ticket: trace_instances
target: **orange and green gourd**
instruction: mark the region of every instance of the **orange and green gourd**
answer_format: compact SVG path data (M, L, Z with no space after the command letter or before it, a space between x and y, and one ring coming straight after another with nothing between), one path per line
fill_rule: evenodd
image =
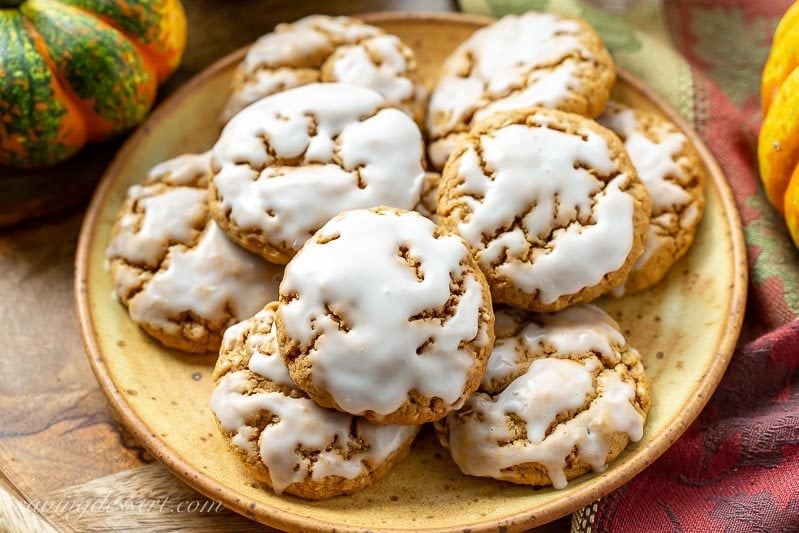
M170 75L179 64L186 41L186 16L179 0L0 0L0 165L31 167L50 165L70 157L88 142L107 139L139 123L146 115L154 100L158 84Z

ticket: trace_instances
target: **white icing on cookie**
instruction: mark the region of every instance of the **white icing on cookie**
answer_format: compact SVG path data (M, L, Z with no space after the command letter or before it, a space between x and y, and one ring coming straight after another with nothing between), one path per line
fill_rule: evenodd
M428 155L434 169L443 169L449 157L455 149L467 136L467 132L455 132L436 140L430 140L428 143Z
M212 178L223 208L238 228L264 233L273 243L284 243L295 251L320 227L333 216L343 210L384 204L409 209L418 202L424 176L422 165L422 139L418 127L406 114L394 109L380 109L384 102L378 94L366 89L340 84L311 84L265 98L248 107L229 122L213 149L215 163L222 169Z
M270 344L268 351L254 350L248 366L249 369L256 373L265 377L276 384L291 386L295 386L281 357L277 345L277 336L276 327L274 324L268 336ZM267 339L259 339L262 343Z
M330 476L340 476L349 480L369 472L369 465L379 464L413 438L418 429L410 426L375 426L363 420L355 421L355 431L367 447L361 450L362 444L354 442L350 434L353 420L351 416L333 410L321 408L308 398L292 398L278 392L262 392L248 394L251 387L246 371L236 371L223 376L212 394L211 407L224 430L234 433L232 442L250 454L256 449L261 460L268 468L272 486L276 493L281 494L289 485L307 480L320 481ZM265 427L256 441L257 429L246 424L260 412L272 413L278 419ZM301 453L299 449L318 452L312 461ZM357 449L346 458L341 451L352 447Z
M279 24L274 31L259 38L249 51L237 72L234 88L223 114L223 119L227 121L245 106L259 99L283 90L318 81L346 83L374 90L383 96L389 105L402 109L413 117L418 113L426 94L425 86L417 81L414 53L395 36L384 34L381 29L364 24L355 18L312 15L291 24Z
M450 406L461 402L468 375L476 363L474 353L461 345L475 340L482 345L489 341L485 323L480 322L480 308L484 304L480 283L474 273L466 273L462 264L469 250L457 236L433 237L434 224L417 213L375 212L371 210L357 210L341 214L328 222L289 264L280 289L282 303L278 312L288 335L307 348L313 382L328 392L342 409L355 415L371 410L381 416L391 413L408 401L410 392L414 390L429 398L438 397ZM418 315L426 311L439 310L449 306L446 319L426 319ZM463 280L457 302L448 304L452 293L452 279ZM417 262L416 269L407 262Z
M491 25L477 31L457 48L444 64L441 77L431 96L427 123L433 142L430 154L436 168L442 168L450 151L442 139L464 124L468 125L499 110L520 109L538 105L555 108L582 86L577 71L578 64L594 61L594 55L581 42L582 27L575 22L555 15L530 12L519 16L509 15Z
M211 172L210 166L211 162L211 150L200 154L183 154L158 164L148 171L145 183L159 182L177 186L205 187Z
M395 35L379 35L365 40L357 45L351 45L338 48L327 62L332 73L332 79L324 80L355 85L376 91L390 104L397 104L414 99L417 87L409 77L410 52ZM423 86L419 85L419 91Z
M525 88L506 97L492 102L476 111L473 117L473 122L481 120L501 111L507 111L535 106L541 106L551 108L556 108L564 96L564 88L567 94L579 88L580 84L575 75L577 70L576 61L566 60L550 71L538 72L531 73L528 79L532 82Z
M612 436L619 433L627 434L632 441L639 441L643 435L644 418L634 407L635 390L633 384L623 381L614 371L604 371L599 374L595 388L592 375L602 367L595 357L581 362L563 359L546 358L533 361L526 373L516 379L502 392L493 398L482 392L472 396L461 411L448 415L449 443L453 458L463 472L470 475L502 478L506 469L532 461L544 466L555 488L564 488L567 483L565 472L566 459L575 449L577 458L587 463L596 471L605 470ZM555 421L558 414L581 408L593 394L599 394L586 409L558 425L548 436L545 432ZM515 440L508 423L508 415L514 415L526 424L526 441Z
M287 27L291 26L303 28L309 27L326 34L337 44L352 43L371 37L382 34L382 30L374 26L365 24L357 18L342 16L333 17L324 15L311 15L296 21L289 25L284 25Z
M119 257L132 264L154 268L162 261L169 246L175 244L189 244L193 241L205 225L208 216L206 200L207 196L206 186L210 175L210 162L211 156L210 151L202 154L184 154L155 165L147 174L143 184L131 186L127 193L127 201L133 203L132 209L119 220L117 234L112 240L107 251L107 258Z
M264 377L275 384L296 387L289 375L286 366L279 353L276 328L274 318L276 305L276 301L260 311L253 316L228 328L225 332L222 342L220 353L223 354L232 351L238 343L244 342L244 348L250 355L248 367L251 371ZM265 328L269 333L261 333Z
M239 111L250 104L266 96L302 85L318 81L319 73L312 69L297 69L280 68L259 70L243 81L230 96L222 116L224 122L228 121Z
M319 57L324 58L332 52L332 45L325 34L310 27L303 27L296 25L279 25L275 31L261 36L248 51L240 68L245 72L251 73L262 67L315 67L319 62Z
M193 328L206 328L217 340L227 323L252 315L277 294L277 287L282 276L282 268L267 263L257 256L241 249L225 237L209 216L207 187L210 174L210 152L198 155L186 154L161 163L151 169L142 185L135 185L129 188L126 201L107 252L107 258L113 278L114 291L127 306L132 319L143 326L163 331L168 337L182 337L191 345L193 336L203 333ZM196 344L192 351L206 350L209 345ZM188 323L193 327L190 331L182 331Z
M597 121L604 126L612 130L621 137L632 162L649 193L652 201L652 216L644 252L634 265L633 272L642 269L660 248L667 245L673 237L664 232L664 228L678 226L689 229L695 225L699 216L699 208L695 199L682 185L689 179L679 162L684 156L684 149L688 140L683 134L665 122L654 128L653 132L660 140L656 142L650 139L637 119L635 111L612 101ZM624 286L616 288L614 294L621 296L624 292Z
M173 244L187 244L192 242L205 224L208 214L206 202L207 194L205 190L192 187L177 187L164 190L161 185L134 185L128 191L128 199L134 202L133 212L124 214L119 221L118 232L111 242L107 251L107 258L119 257L132 264L154 268L161 262L169 246Z
M492 177L484 174L476 148L471 145L461 157L458 172L464 182L455 189L472 212L458 224L458 231L474 248L478 260L485 269L495 266L498 275L508 278L518 288L537 297L546 304L600 283L604 276L621 268L632 251L634 232L634 198L622 189L632 177L622 172L605 183L593 176L581 164L605 175L618 171L605 138L588 128L581 132L583 137L547 128L548 116L535 117L541 126L510 125L483 136L479 139L484 165L494 171Z
M495 314L497 338L481 384L484 389L491 391L496 390L497 384L514 375L524 372L529 364L530 354L557 353L564 357L570 354L583 355L589 353L599 354L606 361L615 365L619 360L618 348L625 346L626 342L615 321L602 310L592 305L583 304L570 307L556 313L535 315L524 325L516 323L517 316L506 310L497 310ZM509 331L521 327L517 334L510 334Z
M183 313L190 312L205 320L216 322L226 320L230 311L234 319L254 315L267 302L275 298L275 290L280 279L280 269L237 246L224 235L215 223L209 222L197 245L191 248L177 246L170 248L167 258L168 266L154 275L144 289L129 302L129 312L134 321L153 325L167 332L177 334L180 326L175 322Z
M643 132L637 122L635 112L631 109L617 109L609 108L599 117L598 122L618 134L623 140L627 151L642 180L649 191L652 201L652 209L655 214L689 203L692 199L691 195L675 182L684 179L684 172L677 162L687 141L685 135L664 125L655 132L661 137L659 142L652 141Z

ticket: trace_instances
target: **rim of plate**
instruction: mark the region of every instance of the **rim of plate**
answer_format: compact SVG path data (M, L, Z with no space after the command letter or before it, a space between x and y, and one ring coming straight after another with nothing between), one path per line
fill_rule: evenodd
M176 451L152 433L143 419L138 416L118 390L105 364L105 357L98 344L88 296L89 255L93 246L102 208L116 187L120 170L148 133L169 117L170 110L210 79L242 60L249 45L228 54L197 74L162 102L125 142L103 175L88 208L81 228L75 261L75 298L81 335L89 363L102 391L122 423L136 438L138 442L179 478L203 494L244 516L274 527L309 530L361 531L365 529L312 519L255 501L231 487L223 486L182 458ZM616 489L649 466L677 440L697 417L720 382L732 356L742 325L748 286L748 262L740 217L729 185L715 158L696 131L661 97L640 80L623 69L617 68L619 77L649 99L686 134L699 153L718 192L731 234L734 281L729 294L729 313L715 357L700 379L683 411L666 424L667 428L621 463L616 464L602 476L568 491L568 498L559 498L528 511L468 525L472 531L484 531L506 526L517 529L540 525L569 514ZM477 29L494 21L491 17L451 12L375 12L355 16L369 23L412 21L424 23L443 21L473 26ZM461 531L464 525L428 530L447 532ZM401 530L368 528L388 532Z

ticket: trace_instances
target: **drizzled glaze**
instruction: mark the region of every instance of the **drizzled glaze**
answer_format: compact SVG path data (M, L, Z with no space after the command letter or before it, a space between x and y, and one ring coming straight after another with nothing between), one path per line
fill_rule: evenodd
M460 124L471 124L498 111L541 106L556 108L583 85L577 72L579 64L593 62L594 54L583 45L581 37L582 27L574 21L554 15L530 12L519 16L510 15L485 28L478 30L458 47L443 65L441 77L431 96L427 124L433 141L430 147L430 155L435 168L442 168L451 150L452 143L447 136L458 130Z
M248 455L257 454L268 470L273 489L279 494L292 484L310 480L321 482L332 475L350 479L366 474L413 438L418 428L403 426L375 426L367 422L333 410L321 408L308 398L288 396L282 392L273 391L252 393L251 374L259 375L273 383L297 389L291 380L278 350L274 320L275 305L271 304L252 318L233 326L226 331L222 346L222 357L247 335L243 347L251 356L247 369L230 372L219 379L211 399L211 408L224 430L230 433L232 443ZM275 418L261 431L247 423L266 413ZM269 333L252 333L255 323L260 323Z
M604 276L621 268L631 253L634 235L634 198L623 189L632 177L619 171L613 160L606 139L587 128L580 135L567 133L547 127L549 117L539 116L535 125L512 124L482 136L467 148L459 161L458 172L463 181L455 192L471 212L457 224L458 231L475 249L477 259L485 269L495 268L497 274L506 278L525 293L534 294L545 304L600 283ZM603 183L582 166L605 175L619 173ZM490 176L484 172L484 167L493 170Z
M343 210L384 204L402 208L412 208L419 199L424 176L422 165L422 138L417 126L407 115L395 109L380 109L385 101L376 93L366 89L340 84L311 84L265 98L250 106L227 124L213 150L214 162L221 168L212 180L220 199L220 216L229 218L240 229L266 234L271 242L282 243L296 251L313 233L333 216Z
M354 415L370 411L382 416L391 413L408 401L411 390L454 406L461 401L468 375L476 363L474 353L466 344L473 341L484 346L489 339L479 315L484 302L477 274L466 271L463 264L468 251L462 240L455 236L434 236L435 226L431 221L414 212L355 210L337 216L322 228L319 232L288 265L280 290L282 304L279 311L286 333L306 348L313 381L329 392L341 409ZM424 312L440 313L442 318L423 319ZM456 283L460 294L454 302L450 302Z
M567 458L576 450L576 457L598 471L605 470L613 439L622 433L634 442L642 439L644 416L635 408L636 386L614 367L621 362L620 351L626 344L614 321L600 309L589 305L578 305L553 314L534 315L511 311L497 311L497 339L480 392L472 396L461 409L447 416L448 442L453 458L463 472L472 475L508 479L509 469L529 462L543 465L555 489L566 487ZM628 347L634 360L638 353ZM565 419L556 423L558 417L565 415Z

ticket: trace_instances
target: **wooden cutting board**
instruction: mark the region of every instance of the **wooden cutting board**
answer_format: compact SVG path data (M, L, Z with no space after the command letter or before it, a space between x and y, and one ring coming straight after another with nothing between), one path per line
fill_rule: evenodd
M73 261L83 206L67 212L0 231L0 434L0 531L92 530L107 531L123 529L233 531L268 530L204 499L139 449L114 422L85 359L75 317L73 297ZM161 90L161 98L218 58L254 40L281 21L289 21L311 13L349 14L381 10L454 10L454 3L446 0L358 0L354 1L236 0L183 0L189 19L189 42L182 67ZM78 199L88 197L90 187L94 184L118 145L113 143L93 147L76 162L47 171L74 190ZM553 524L552 531L568 530L568 518ZM8 177L10 169L0 169Z

